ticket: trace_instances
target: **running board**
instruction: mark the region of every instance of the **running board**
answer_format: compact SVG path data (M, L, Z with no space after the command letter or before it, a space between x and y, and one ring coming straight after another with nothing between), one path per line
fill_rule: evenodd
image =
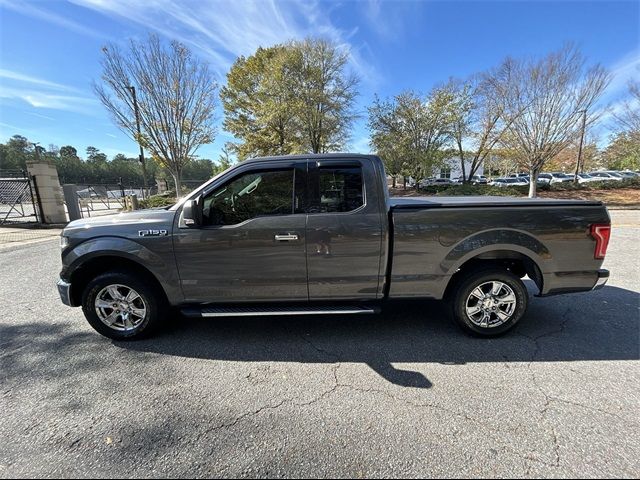
M189 317L203 318L216 317L270 316L313 315L341 315L364 314L375 314L380 312L379 307L345 305L326 306L285 306L281 307L273 306L246 306L236 307L220 306L186 307L181 309L182 314Z

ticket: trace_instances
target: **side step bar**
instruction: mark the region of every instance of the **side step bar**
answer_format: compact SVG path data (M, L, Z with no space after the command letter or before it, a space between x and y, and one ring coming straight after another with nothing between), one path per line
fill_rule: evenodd
M220 306L206 306L200 307L194 306L186 307L181 309L182 314L189 317L203 318L216 317L270 316L313 315L329 315L374 314L381 312L379 307L345 305L299 306L242 306L238 307Z

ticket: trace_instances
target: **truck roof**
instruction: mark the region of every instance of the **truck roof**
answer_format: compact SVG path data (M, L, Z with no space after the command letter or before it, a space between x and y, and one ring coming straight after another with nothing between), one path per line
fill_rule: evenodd
M257 157L246 160L246 162L254 163L255 162L271 161L290 160L311 160L334 159L341 159L364 158L370 159L376 156L372 155L351 153L336 153L316 154L309 153L305 154L299 154L275 156Z

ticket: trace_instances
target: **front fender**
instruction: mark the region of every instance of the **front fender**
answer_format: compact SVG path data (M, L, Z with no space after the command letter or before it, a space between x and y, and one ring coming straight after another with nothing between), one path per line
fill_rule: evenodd
M131 261L145 268L157 279L171 304L181 303L182 299L182 294L175 264L171 236L163 237L163 240L157 239L158 243L154 246L158 251L153 251L140 243L126 238L111 236L106 236L86 240L70 248L63 255L63 269L61 275L63 279L69 281L75 272L89 261L102 257L116 257Z

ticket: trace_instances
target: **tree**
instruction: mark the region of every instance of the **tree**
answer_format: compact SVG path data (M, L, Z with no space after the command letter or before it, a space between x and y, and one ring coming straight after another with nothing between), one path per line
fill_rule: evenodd
M621 111L613 114L621 131L629 132L632 137L635 137L636 141L640 142L640 82L630 81L628 85L630 99L623 103Z
M248 58L241 57L237 59L227 75L227 85L221 89L221 98L225 113L224 128L242 141L231 146L241 160L255 156L280 155L301 152L299 128L297 124L291 71L291 53L288 47L279 45L268 48L260 48Z
M610 76L599 64L585 70L585 59L577 48L570 45L539 60L522 60L506 59L497 72L495 79L496 85L505 86L502 90L506 114L513 120L501 140L502 145L509 150L517 153L516 159L521 167L528 169L530 176L529 197L535 197L538 176L546 162L564 150L577 135L577 131L583 111L591 112L609 82Z
M212 173L214 176L230 168L233 162L230 156L230 144L226 143L223 147L217 163L213 165Z
M302 132L303 145L315 154L341 150L349 140L351 126L356 117L354 107L359 79L356 75L347 73L348 54L329 41L320 39L308 39L292 43L294 67L293 71L294 87L298 116Z
M107 158L106 154L102 153L97 148L92 146L88 146L86 150L87 158L87 162L92 163L98 163L102 164L107 162Z
M607 168L618 170L640 170L640 142L632 130L617 132L605 150L603 155Z
M522 110L507 112L503 93L505 86L501 84L499 77L495 69L480 74L469 80L463 82L455 80L450 80L446 87L453 95L454 120L452 124L452 135L460 161L463 183L469 183L478 170L495 150L511 125L514 119L523 114ZM470 161L469 172L466 171L466 163Z
M0 150L0 169L7 170L26 170L26 162L33 154L33 145L26 137L19 135L13 135L7 142L2 150Z
M241 141L232 146L240 161L252 156L279 155L309 151L316 153L342 150L349 139L350 128L355 117L354 105L357 94L358 77L347 72L348 55L331 42L317 39L307 40L258 49L252 56L238 58L227 75L227 85L221 89L221 97L225 113L224 127Z
M371 144L384 161L390 173L402 171L419 180L431 174L435 168L441 164L443 155L442 149L451 138L452 124L454 120L454 97L448 88L436 88L424 97L410 91L403 92L390 101L381 101L376 97L372 106L368 108L369 116L368 126L371 132Z
M217 85L210 74L208 65L196 59L185 45L175 41L166 46L153 34L144 43L131 39L128 50L124 52L117 46L113 44L103 48L102 69L102 84L94 83L94 89L100 100L111 114L117 126L151 152L152 158L171 173L176 186L176 191L180 192L182 171L201 145L213 142L216 130L213 126ZM128 88L133 85L136 89L142 134L138 135L132 97Z

